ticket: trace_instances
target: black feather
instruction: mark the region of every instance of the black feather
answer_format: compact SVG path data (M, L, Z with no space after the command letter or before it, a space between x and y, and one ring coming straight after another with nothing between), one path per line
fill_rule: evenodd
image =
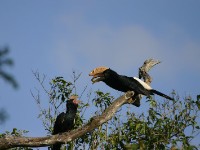
M73 100L68 100L67 103L67 109L66 113L63 112L58 115L55 122L54 127L53 133L52 134L54 135L60 133L66 132L73 129L74 127L74 119L76 115L77 111L78 105L73 103ZM54 144L52 148L52 150L60 150L61 146L61 143L57 143L59 144Z
M150 91L146 89L136 80L132 77L130 77L122 75L117 74L116 72L110 69L109 69L105 71L104 70L105 80L102 81L104 82L109 86L115 89L123 92L132 91L133 91L138 94L142 94L148 96L150 95Z
M150 92L156 94L170 100L174 100L174 99L156 90L153 89L149 91L152 91Z
M116 90L124 92L130 91L134 91L135 93L135 97L139 95L137 94L141 94L149 97L151 95L156 94L160 96L164 97L168 99L173 100L172 98L160 92L153 89L147 89L138 81L132 77L130 77L122 75L117 74L116 72L110 69L108 69L103 72L104 77L102 81L106 83L109 86ZM138 107L140 106L140 101L136 101L135 103L134 101L134 105Z

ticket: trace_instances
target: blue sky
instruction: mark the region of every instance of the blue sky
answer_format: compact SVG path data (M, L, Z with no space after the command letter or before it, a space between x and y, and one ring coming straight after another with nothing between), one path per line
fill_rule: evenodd
M36 70L43 74L47 75L47 81L56 76L64 76L66 79L71 80L72 70L82 73L80 84L80 92L86 84L94 90L100 89L110 92L114 95L118 96L118 92L106 87L103 83L92 85L88 74L93 68L103 65L111 68L120 74L124 74L130 76L137 76L138 69L142 64L145 59L150 58L160 59L162 63L154 68L150 73L153 77L152 87L168 94L174 89L178 92L180 96L190 95L194 97L200 93L199 84L200 86L200 58L200 1L175 0L161 1L157 0L149 1L132 1L128 0L122 1L107 0L96 1L66 1L62 0L58 1L46 0L41 1L37 0L32 1L22 0L15 1L9 0L0 0L0 47L8 45L11 51L10 56L14 60L15 66L6 70L14 75L20 86L18 90L13 90L11 86L7 85L4 81L0 80L0 87L1 91L0 98L1 103L0 108L5 108L9 114L9 120L3 125L1 125L0 132L14 128L30 130L28 136L45 136L45 132L42 126L41 120L37 118L39 111L37 106L31 95L30 91L39 86L32 73Z

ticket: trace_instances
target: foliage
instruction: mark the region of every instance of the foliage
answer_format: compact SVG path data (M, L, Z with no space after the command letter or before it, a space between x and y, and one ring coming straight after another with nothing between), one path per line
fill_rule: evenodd
M96 91L95 92L95 97L92 101L94 105L97 109L100 108L100 110L98 111L102 112L109 106L114 99L114 97L109 94L111 93L103 93L102 91L98 90ZM98 112L97 110L96 113Z
M130 149L134 150L141 149L192 149L199 149L198 145L192 145L191 142L199 133L200 129L198 120L199 112L199 95L196 100L189 97L182 99L173 91L174 101L148 99L147 101L150 107L141 114L136 114L131 108L135 106L130 106L130 109L126 109L124 115L119 111L111 120L95 129L95 130L67 144L63 149L78 149L80 146L84 149L111 149L115 150L122 149ZM43 124L49 135L52 131L52 128L56 117L60 110L60 108L72 94L77 94L75 88L75 82L66 81L63 77L55 77L50 83L50 90L45 90L49 97L49 107L41 109L40 118L43 117ZM76 129L91 120L86 118L86 112L89 112L92 116L101 114L113 101L114 97L107 93L98 90L93 93L89 92L86 97L87 101L82 102L79 108L75 123L75 127ZM95 110L93 114L91 114L91 109ZM38 95L38 105L40 105ZM82 95L85 92L81 92Z
M18 130L17 128L13 128L12 132L7 131L4 133L0 134L0 138L3 137L11 135L14 136L21 136L29 132L25 130Z
M0 49L0 77L4 80L10 83L10 85L11 83L13 87L16 88L18 87L18 85L16 81L12 75L6 72L5 71L5 66L13 66L13 64L14 64L12 59L11 58L7 58L8 53L9 55L9 50L6 46L4 49Z
M8 115L7 111L3 108L1 108L0 111L0 125L4 123L8 117Z
M1 78L6 81L10 84L15 88L19 87L18 86L17 82L16 81L13 76L5 71L6 68L4 67L9 66L13 66L13 64L14 64L12 59L11 58L7 58L8 53L9 55L9 50L6 46L5 48L0 48L0 78ZM0 108L0 125L4 123L8 117L8 114L6 110L2 108Z
M19 137L24 135L29 132L26 130L18 130L17 128L13 128L12 132L7 131L4 133L0 134L0 138L8 136L15 136ZM34 150L32 148L26 147L18 147L10 149L11 150Z
M122 124L120 131L117 129L116 133L109 136L110 140L108 144L109 149L113 149L117 147L122 148L126 148L127 145L131 145L137 147L137 145L141 149L169 149L175 145L176 147L180 147L183 149L198 149L197 146L191 144L192 139L199 134L199 127L198 122L199 110L196 105L196 101L191 99L191 97L186 98L182 101L177 97L173 104L168 101L161 103L154 100L149 100L150 104L153 104L149 109L147 114L143 113L137 117L134 113L127 112L127 121ZM192 131L187 134L187 130Z

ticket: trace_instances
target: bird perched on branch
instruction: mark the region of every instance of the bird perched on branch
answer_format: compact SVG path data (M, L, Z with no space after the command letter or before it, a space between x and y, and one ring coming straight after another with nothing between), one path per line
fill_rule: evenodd
M66 109L67 107L66 113L63 112L58 115L55 122L53 132L52 134L54 135L60 133L66 132L73 129L74 127L74 121L77 111L78 105L80 102L80 101L76 99L79 97L75 96L71 96L69 100L67 100L66 105ZM60 142L59 144L54 144L52 148L52 150L60 150L61 146Z
M109 86L114 89L120 91L125 92L130 91L134 91L136 97L139 93L140 94L150 97L148 96L156 94L158 95L168 99L172 100L174 99L152 88L146 83L140 79L136 77L130 77L122 75L120 75L116 72L106 67L98 67L96 68L90 72L89 76L93 76L94 77L90 80L94 83L101 81L102 81ZM135 105L138 107L140 106L140 102L139 102Z

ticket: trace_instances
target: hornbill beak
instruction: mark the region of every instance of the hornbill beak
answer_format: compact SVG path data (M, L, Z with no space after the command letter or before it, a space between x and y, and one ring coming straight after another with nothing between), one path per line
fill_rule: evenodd
M96 68L90 72L89 76L93 76L93 78L91 80L93 84L97 82L102 81L105 79L103 72L108 69L110 68L104 67L98 67Z
M70 100L73 100L73 103L78 104L82 102L76 98L78 98L78 96L74 95L72 95L70 98Z
M80 102L81 104L81 101L76 99L72 101L74 102L73 103L77 104L77 106Z
M95 74L91 72L89 75L89 76L93 76L93 78L91 80L93 84L97 82L101 81L105 78L104 77L103 73L99 73Z
M98 76L94 76L91 80L93 84L97 82L103 81L105 79L103 75L102 77L102 74L98 74Z

